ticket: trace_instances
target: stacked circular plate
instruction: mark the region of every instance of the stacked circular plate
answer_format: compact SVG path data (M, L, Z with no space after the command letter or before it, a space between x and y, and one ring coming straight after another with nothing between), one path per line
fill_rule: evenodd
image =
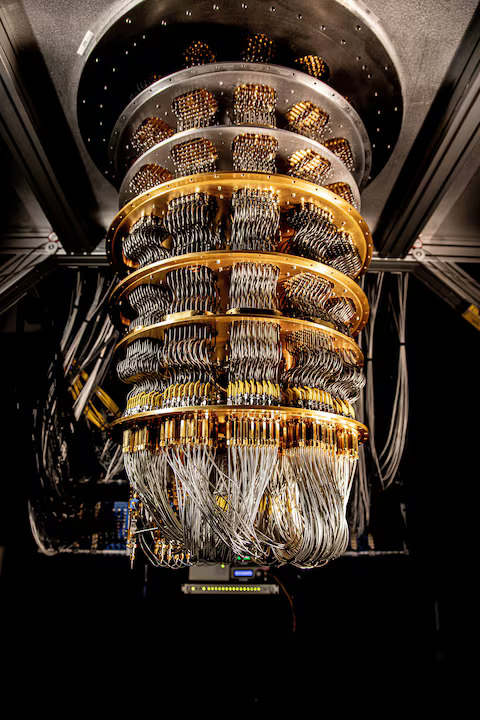
M110 299L113 320L124 333L118 348L118 375L130 388L124 414L113 426L123 431L125 461L136 499L131 518L153 530L130 537L132 549L138 536L155 563L173 565L230 558L231 554L248 553L256 562L291 562L305 568L318 565L342 553L348 540L345 512L360 444L368 431L356 418L353 406L364 384L362 354L353 338L368 322L369 306L357 279L367 270L373 251L371 234L360 213L360 191L385 160L399 128L391 121L388 147L371 142L362 115L370 129L386 106L394 118L401 107L398 80L375 20L354 14L341 3L298 4L294 11L286 4L244 3L196 4L168 3L144 3L112 23L86 64L79 97L79 123L99 165L119 186L121 209L108 231L107 254L120 279ZM119 70L132 77L136 49L140 71L159 36L167 43L148 79L120 110ZM384 89L375 121L372 115L374 87ZM101 107L102 140L91 130L100 112L92 103ZM318 20L318 11L328 10L330 25ZM275 18L275 32L269 35L265 17ZM366 57L380 59L384 69L374 68ZM179 47L187 67L179 69ZM113 83L117 98L108 104ZM352 92L344 86L349 72Z

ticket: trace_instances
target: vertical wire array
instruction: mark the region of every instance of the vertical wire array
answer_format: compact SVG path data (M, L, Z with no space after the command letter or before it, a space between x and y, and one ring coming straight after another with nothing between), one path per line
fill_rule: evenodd
M243 320L233 324L230 335L230 348L227 399L227 404L236 405L281 405L280 373L282 362L282 347L280 341L280 329L279 325L265 321Z
M214 124L216 114L218 110L218 104L213 94L204 88L200 88L189 92L175 98L172 104L172 108L177 120L177 132L181 132L190 129L207 127Z
M277 245L276 237L280 220L280 213L278 195L269 191L252 189L247 187L238 189L232 194L230 210L230 245L232 250L237 251L251 250L262 251L273 251Z
M259 84L245 83L235 87L233 99L234 105L233 111L234 123L238 125L251 125L274 127L276 126L276 120L275 113L277 98L277 93L275 89L269 86Z
M269 174L273 174L275 170L276 155L278 148L278 140L274 137L262 134L248 133L242 133L234 138L232 145L233 168L235 172L256 172Z
M408 274L398 276L397 285L398 309L395 309L391 299L391 306L399 342L399 352L397 368L397 381L388 435L383 450L379 453L376 445L375 426L375 402L373 372L374 329L384 280L384 273L379 273L374 284L370 285L368 295L371 305L371 319L368 330L365 334L367 353L367 384L365 405L366 417L370 427L369 445L373 461L382 487L386 488L392 483L398 473L405 446L408 423L409 402L408 397L408 369L406 357L406 316L408 285Z
M199 137L174 145L171 151L171 155L176 171L176 177L183 177L194 174L203 173L214 172L216 168L216 163L218 159L218 152L213 142L206 138Z
M268 264L242 262L234 264L231 271L229 287L229 304L231 309L254 310L260 310L271 312L277 311L277 286L279 274L279 268Z
M302 203L291 211L288 216L288 222L291 228L295 231L288 243L289 250L296 254L304 256L322 262L330 246L336 243L339 231L333 221L333 214L309 201Z
M323 185L331 174L331 164L329 160L314 151L310 148L305 148L294 152L288 159L289 168L288 173L289 175L303 179L318 185Z
M173 239L172 255L176 256L193 252L203 252L213 250L222 244L220 230L216 222L217 207L215 198L202 192L196 192L185 195L181 195L169 201L166 214L164 219L165 227Z
M127 260L141 268L154 262L162 260L169 256L169 252L163 244L168 236L168 232L159 217L152 214L140 218L131 228L129 232L122 241L123 254Z
M313 103L309 101L301 101L292 106L287 112L285 116L287 121L287 125L286 129L304 136L309 137L318 142L321 142L324 135L328 129L330 121L330 116L326 111Z
M399 353L397 371L397 381L391 419L388 436L383 449L379 457L382 473L382 483L384 487L390 486L397 474L399 469L405 446L408 425L409 405L408 380L408 371L406 355L406 316L408 285L409 274L397 276L398 309L394 309L392 300L392 308L399 344Z
M198 313L215 313L218 303L218 290L214 271L210 268L199 265L176 269L169 272L166 276L165 282L170 294L171 302L169 309L171 314L182 312L191 311Z

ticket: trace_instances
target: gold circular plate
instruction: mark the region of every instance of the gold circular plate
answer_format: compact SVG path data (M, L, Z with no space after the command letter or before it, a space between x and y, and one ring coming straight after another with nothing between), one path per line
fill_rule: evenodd
M248 315L217 315L211 316L201 315L186 317L172 317L162 322L147 326L143 326L136 328L123 337L117 345L116 350L123 349L136 340L147 337L162 340L166 329L192 323L209 325L216 329L216 351L218 359L224 357L225 353L224 349L229 337L230 329L233 323L241 321L254 319L263 322L269 322L279 325L281 329L281 338L284 339L286 333L304 330L320 331L331 336L336 349L343 348L350 350L354 353L357 364L361 367L364 361L363 354L354 340L332 328L327 324L305 321L301 319L272 315L259 315L254 316Z
M208 406L195 406L175 408L163 408L146 412L133 414L127 417L117 419L110 424L109 429L113 431L121 430L153 421L158 418L181 415L194 415L199 413L203 416L211 415L217 418L219 423L223 424L229 416L267 417L271 419L283 421L299 419L308 419L333 423L338 427L346 429L357 430L359 437L359 442L365 442L368 438L368 430L366 426L356 420L338 415L320 411L282 406L270 406L266 407L252 406L210 405Z
M206 266L219 273L239 262L246 262L276 265L280 271L278 283L283 283L288 279L301 273L308 272L328 280L333 284L334 296L349 298L354 304L356 311L351 327L352 334L360 332L367 323L369 315L369 305L365 294L359 285L342 273L321 263L301 257L279 253L235 252L227 251L211 251L213 252L194 253L168 258L131 273L118 284L110 296L110 305L115 318L116 307L118 308L122 322L128 324L128 311L122 312L122 305L126 304L129 295L132 290L142 284L160 284L168 272L180 268L196 265Z
M255 173L205 173L166 182L140 195L125 205L115 218L107 233L107 256L116 269L124 272L131 269L125 262L122 250L122 241L128 234L132 226L144 215L154 214L160 216L165 213L168 202L175 197L196 192L203 192L216 197L227 204L233 192L246 187L253 189L273 191L278 193L281 211L285 212L304 201L313 201L319 206L332 213L335 225L350 234L358 250L362 263L361 273L365 272L371 260L373 249L372 236L365 221L355 208L337 195L323 187L307 181L283 175L270 175ZM228 207L224 210L228 215Z

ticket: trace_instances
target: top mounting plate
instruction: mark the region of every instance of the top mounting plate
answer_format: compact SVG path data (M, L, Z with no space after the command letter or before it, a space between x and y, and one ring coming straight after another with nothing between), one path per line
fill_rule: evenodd
M117 120L125 106L149 84L184 67L183 52L192 42L199 40L208 44L218 61L241 61L249 33L265 33L276 42L276 52L271 61L278 65L295 68L295 58L309 54L320 55L326 62L330 71L330 86L342 95L347 97L365 124L372 146L372 178L380 171L387 161L398 138L402 119L402 97L399 77L394 62L394 53L377 19L361 2L322 0L297 0L294 4L287 0L259 1L219 0L215 4L210 0L146 0L122 5L122 13L112 16L99 40L86 59L79 86L78 101L78 119L83 138L94 160L107 177L112 180L114 174L108 155L109 139Z

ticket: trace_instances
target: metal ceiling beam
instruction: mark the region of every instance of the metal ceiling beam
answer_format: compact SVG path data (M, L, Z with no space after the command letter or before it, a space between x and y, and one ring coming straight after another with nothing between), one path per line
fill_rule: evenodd
M379 220L374 240L381 257L404 257L420 234L447 191L456 180L465 162L480 140L480 12L476 11L447 73L445 80L434 101L396 182Z
M55 255L55 260L59 266L74 268L81 267L107 267L109 264L105 250L104 243L101 243L93 253L66 253L60 249ZM406 259L396 259L382 258L374 256L369 267L369 272L415 272L418 263L413 256Z
M435 237L427 241L422 238L421 247L430 254L447 261L458 263L480 263L480 245L478 241L468 241L455 238L449 238L441 237L437 241Z
M101 238L102 230L89 220L87 210L93 196L79 154L40 53L31 34L25 43L25 27L20 38L16 38L11 16L0 7L0 132L19 167L27 180L50 224L68 250L79 251L92 249Z

